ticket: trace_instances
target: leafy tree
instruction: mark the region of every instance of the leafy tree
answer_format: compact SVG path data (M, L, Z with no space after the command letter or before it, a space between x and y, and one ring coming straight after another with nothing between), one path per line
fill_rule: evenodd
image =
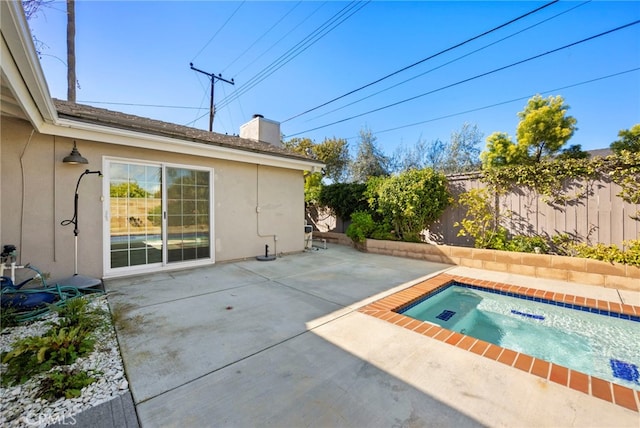
M479 160L480 148L482 141L482 134L476 126L465 123L459 131L454 131L451 135L451 139L447 142L437 139L429 143L421 138L411 147L400 146L395 150L391 160L392 169L399 172L414 169L430 168L448 174L474 170L479 168L480 164Z
M543 98L538 94L529 100L523 111L517 113L520 120L516 132L517 143L513 141L507 134L499 132L491 134L487 139L487 149L480 155L485 168L505 165L538 163L547 158L551 158L558 153L572 136L576 129L577 119L567 115L568 107L561 96Z
M343 180L347 174L347 169L350 160L347 141L343 139L334 138L327 138L321 143L316 143L307 138L294 138L288 141L283 142L284 147L296 153L312 157L325 163L324 176L334 182L339 182Z
M551 157L559 151L573 135L576 129L577 119L567 115L568 107L561 96L542 98L539 94L529 100L523 111L518 113L520 120L516 133L518 142L526 151L529 159L537 163L541 161L543 156Z
M480 166L479 159L480 151L480 146L482 142L482 135L477 126L464 123L459 131L454 131L451 135L451 139L445 152L445 157L443 163L442 171L448 174L475 170Z
M517 164L525 157L521 147L514 143L508 134L501 132L495 132L487 138L486 150L481 153L480 157L485 168L490 167L496 167Z
M570 145L568 148L562 150L560 154L556 158L560 160L575 159L588 159L590 156L589 152L583 151L580 144Z
M360 131L360 141L357 155L351 166L351 175L354 182L365 183L370 177L383 176L389 175L388 166L389 160L380 150L376 145L376 138L372 133L370 129L365 128Z
M349 160L348 144L346 140L334 138L325 140L318 144L307 138L294 138L283 143L284 147L296 153L312 157L325 163L324 176L334 182L339 182L346 176L346 172ZM318 202L322 187L323 174L306 171L304 174L305 182L305 202L309 204L314 204Z
M428 168L420 170L409 170L382 180L377 187L379 211L394 227L397 235L404 240L417 242L421 241L420 233L432 223L438 219L451 200L444 175Z
M622 150L626 150L632 152L640 152L640 123L636 124L627 130L623 130L619 131L618 136L620 139L610 144L610 148L614 153L619 154Z
M347 174L347 170L350 160L347 140L333 137L334 138L327 138L321 143L313 146L312 150L315 156L320 160L325 163L325 177L335 183L343 181Z

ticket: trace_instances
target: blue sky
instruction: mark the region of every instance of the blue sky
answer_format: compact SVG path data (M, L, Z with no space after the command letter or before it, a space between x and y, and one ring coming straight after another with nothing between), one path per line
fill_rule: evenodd
M399 146L413 145L418 139L447 141L465 122L477 126L485 137L498 130L514 136L520 112L532 94L561 95L571 107L569 113L577 119L578 130L568 144L581 144L584 150L606 147L617 138L617 132L640 122L640 23L531 60L536 56L640 20L640 1L561 1L491 33L471 41L307 114L297 115L490 30L548 3L523 1L416 1L326 2L304 1L76 1L77 102L208 130L209 78L191 70L188 64L236 82L234 86L218 81L215 86L216 113L214 131L233 134L256 113L280 122L284 137L307 137L319 142L326 137L347 138L352 149L357 146L359 131L367 126L375 135L381 149L389 155ZM66 99L66 27L65 2L53 2L28 23L36 37L43 42L41 62L53 97ZM424 94L412 101L400 102Z

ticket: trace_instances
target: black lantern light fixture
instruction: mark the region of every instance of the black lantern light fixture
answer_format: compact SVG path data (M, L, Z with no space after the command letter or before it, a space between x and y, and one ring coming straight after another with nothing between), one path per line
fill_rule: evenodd
M82 156L81 155L78 150L76 145L76 141L74 139L74 145L72 150L70 154L63 159L63 163L72 164L88 164L88 160Z

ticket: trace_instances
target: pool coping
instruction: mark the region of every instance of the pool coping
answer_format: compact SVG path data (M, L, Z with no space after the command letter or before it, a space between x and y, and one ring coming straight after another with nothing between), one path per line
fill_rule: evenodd
M634 316L640 316L640 306L631 305L520 286L443 273L361 307L358 311L415 332L422 335L496 361L586 394L640 413L640 392L584 373L477 339L447 329L427 322L423 322L396 312L409 305L416 302L435 290L448 286L455 282L522 295Z

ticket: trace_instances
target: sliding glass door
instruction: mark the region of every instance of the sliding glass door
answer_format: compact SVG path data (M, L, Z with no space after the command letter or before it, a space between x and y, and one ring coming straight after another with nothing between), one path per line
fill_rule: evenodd
M166 167L167 207L168 216L167 221L167 262L178 262L201 259L210 257L210 175L208 171L201 171L183 168Z
M105 169L108 173L109 193L108 221L109 225L109 246L106 270L112 273L151 269L177 263L211 260L211 203L212 199L211 170L177 166L116 161L108 161Z

